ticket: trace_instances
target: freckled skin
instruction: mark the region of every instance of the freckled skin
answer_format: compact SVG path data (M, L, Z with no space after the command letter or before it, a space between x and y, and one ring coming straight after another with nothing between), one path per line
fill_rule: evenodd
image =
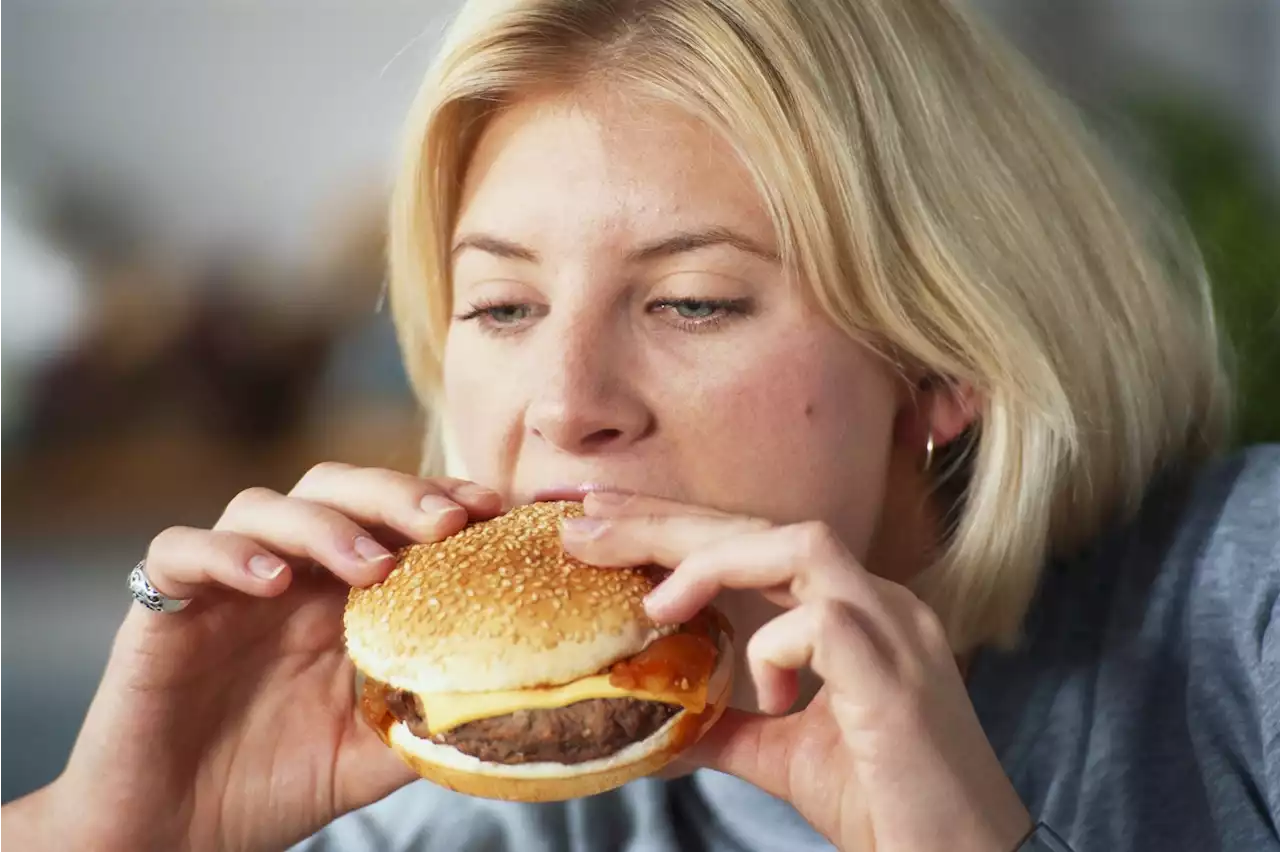
M916 431L911 391L883 361L835 327L814 307L793 272L777 262L728 245L714 245L641 264L634 252L675 232L722 228L776 254L773 225L748 173L729 146L711 131L670 107L581 91L573 96L520 102L494 120L481 137L466 176L455 239L483 235L521 246L533 260L467 248L454 255L454 314L443 362L448 421L466 476L526 503L538 489L592 482L787 523L824 520L867 568L892 577L904 563L901 547L918 548L925 536L909 527L924 500L916 472L922 442L897 440ZM728 593L718 603L734 623L741 643L780 610L753 593ZM747 301L751 311L698 326L670 304L675 299ZM734 702L751 707L751 695L741 694Z

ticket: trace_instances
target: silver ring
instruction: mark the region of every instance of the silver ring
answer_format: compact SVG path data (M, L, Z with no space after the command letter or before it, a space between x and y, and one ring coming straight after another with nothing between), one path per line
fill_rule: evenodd
M135 601L144 607L154 612L161 613L174 613L182 610L190 603L190 599L174 599L163 594L151 584L145 572L145 559L140 561L130 572L128 582L129 589Z

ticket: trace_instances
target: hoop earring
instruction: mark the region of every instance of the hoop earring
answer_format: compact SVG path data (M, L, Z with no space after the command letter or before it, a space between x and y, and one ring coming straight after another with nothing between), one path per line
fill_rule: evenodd
M931 467L933 460L935 449L935 442L932 430L929 430L925 448L925 457L922 469L923 472L927 472Z

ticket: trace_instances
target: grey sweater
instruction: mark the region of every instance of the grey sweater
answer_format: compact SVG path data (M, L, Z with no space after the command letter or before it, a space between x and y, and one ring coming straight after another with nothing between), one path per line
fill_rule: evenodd
M1167 852L1171 850L1280 850L1280 447L1259 447L1205 469L1193 478L1169 476L1154 486L1135 522L1100 537L1087 554L1047 569L1026 625L1026 639L1014 653L983 652L974 663L968 686L980 719L1006 770L1033 816L1047 826L1023 848L1088 852ZM468 798L419 782L333 824L298 847L309 852L336 850L529 850L737 851L831 849L788 805L737 779L704 770L677 782L644 780L590 799L554 805L515 805ZM1051 831L1068 845L1055 847Z

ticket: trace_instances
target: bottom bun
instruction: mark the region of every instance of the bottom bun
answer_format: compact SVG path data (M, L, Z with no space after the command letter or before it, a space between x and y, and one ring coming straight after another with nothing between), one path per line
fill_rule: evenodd
M403 723L395 722L383 730L384 741L421 777L446 788L472 796L512 801L531 802L560 801L602 793L661 770L700 739L720 717L731 693L732 669L732 646L722 637L716 669L709 680L706 709L698 713L681 710L652 735L605 758L574 764L538 762L511 765L484 761L453 748L415 736Z

